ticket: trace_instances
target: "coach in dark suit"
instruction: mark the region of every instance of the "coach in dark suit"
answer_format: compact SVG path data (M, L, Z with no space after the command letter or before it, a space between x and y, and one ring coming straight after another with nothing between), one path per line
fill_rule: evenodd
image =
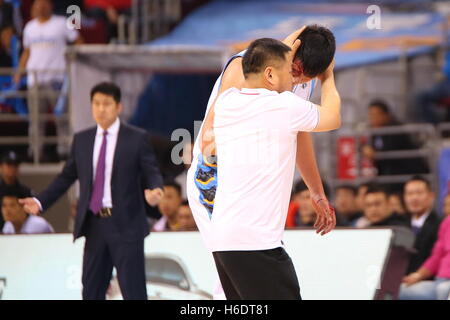
M157 205L163 195L163 183L148 136L145 131L120 122L118 117L122 109L120 101L121 91L114 83L99 83L91 91L92 114L98 126L78 133L74 136L71 153L62 171L48 188L35 198L21 199L26 211L32 214L36 214L47 209L78 179L80 184L80 193L74 231L74 240L84 235L86 239L83 261L83 299L104 299L111 279L112 269L116 266L118 279L122 294L125 299L147 299L144 257L144 238L150 233L146 217L146 202L152 206Z

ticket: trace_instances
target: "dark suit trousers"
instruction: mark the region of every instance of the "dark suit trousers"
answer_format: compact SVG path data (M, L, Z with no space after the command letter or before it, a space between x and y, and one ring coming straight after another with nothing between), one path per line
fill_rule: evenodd
M115 233L111 218L102 218L95 216L88 210L85 223L86 237L83 260L83 273L82 278L83 290L82 295L84 300L104 300L106 296L106 292L110 283L114 266L117 271L117 276L123 299L143 300L147 299L145 272L144 245L144 239L137 241L126 241L122 239Z

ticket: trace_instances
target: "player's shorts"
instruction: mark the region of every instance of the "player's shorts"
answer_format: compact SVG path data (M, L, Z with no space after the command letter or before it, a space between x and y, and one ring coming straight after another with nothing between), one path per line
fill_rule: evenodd
M201 204L205 207L209 215L209 218L211 218L214 206L214 202L217 186L217 161L216 157L209 157L207 160L201 153L198 157L197 168L195 174L195 184L197 188L200 192L199 200Z

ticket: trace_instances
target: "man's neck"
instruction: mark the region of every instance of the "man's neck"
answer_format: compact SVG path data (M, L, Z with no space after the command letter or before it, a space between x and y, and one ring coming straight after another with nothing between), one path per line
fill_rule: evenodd
M178 228L178 224L176 218L177 217L169 218L168 216L167 221L167 225L169 228L169 229L173 231L173 230L177 230Z
M430 212L430 210L426 209L428 210L422 211L423 212L413 214L413 218L415 219L419 219L426 214Z
M270 90L270 89L266 87L263 80L258 77L254 76L249 76L245 81L243 85L243 88L255 89L262 88Z
M14 185L16 182L16 178L14 177L6 177L5 176L1 177L1 178L6 185Z
M38 22L40 23L44 23L50 20L51 16L51 15L47 16L43 16L37 17Z
M105 131L106 131L116 122L118 118L117 117L114 121L108 124L103 124L105 125L99 124L98 125Z
M25 222L26 218L25 219L20 221L12 222L12 223L14 227L16 235L17 234L21 233L21 230Z

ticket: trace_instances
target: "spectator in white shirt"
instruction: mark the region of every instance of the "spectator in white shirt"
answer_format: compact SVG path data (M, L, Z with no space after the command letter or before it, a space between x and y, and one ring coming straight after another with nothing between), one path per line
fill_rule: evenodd
M31 234L54 233L54 230L50 224L43 218L38 216L28 215L21 204L19 204L18 199L25 196L14 192L6 192L1 201L1 208L3 217L5 221L2 231L3 234Z
M158 206L159 212L163 215L153 226L152 231L177 231L179 227L177 217L179 209L182 203L181 187L177 182L169 181L164 183L164 195L160 202Z
M19 69L13 80L19 85L22 73L25 69L28 73L27 80L27 85L29 89L36 87L37 91L29 90L28 102L29 114L33 114L33 108L37 108L39 114L44 114L55 107L65 74L65 53L68 43L73 43L78 44L83 42L77 30L71 29L67 26L65 17L53 15L51 0L35 0L32 7L32 13L33 19L26 24L23 34L23 52L20 59L19 65ZM30 139L30 143L35 143L31 138L37 135L44 136L45 121L30 121L29 133ZM57 135L67 134L67 126L57 121ZM38 92L38 98L34 97L34 92ZM42 149L42 143L39 143L39 149ZM68 150L59 150L63 152ZM62 143L58 143L61 147Z

